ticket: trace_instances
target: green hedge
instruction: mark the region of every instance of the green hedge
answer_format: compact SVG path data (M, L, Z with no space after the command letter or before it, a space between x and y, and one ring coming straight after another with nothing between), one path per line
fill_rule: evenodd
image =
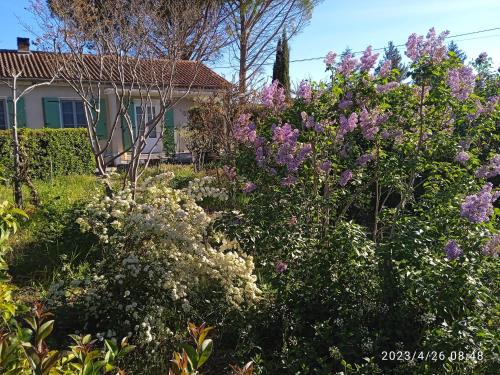
M30 176L35 179L47 179L53 176L58 176L74 174L92 174L95 170L95 161L90 146L86 129L19 129L20 143L21 147L27 156L29 172ZM12 168L12 158L11 131L0 131L0 165L5 166L7 174Z

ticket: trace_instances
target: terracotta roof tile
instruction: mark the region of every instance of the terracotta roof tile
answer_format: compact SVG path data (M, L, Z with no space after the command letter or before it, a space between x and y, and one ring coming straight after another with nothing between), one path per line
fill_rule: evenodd
M0 50L0 78L7 78L11 76L11 71L18 71L24 67L23 71L20 78L33 79L51 79L55 64L57 55L51 53L34 51L27 53L20 53L14 50ZM193 88L219 89L227 87L231 85L229 82L209 68L202 64L192 61L180 61L176 63L175 72L173 79L173 85L180 87L186 87L191 84ZM147 79L151 70L156 70L166 77L169 77L167 70L168 63L164 60L148 60L141 63L145 70L140 73ZM85 55L85 62L96 79L99 75L99 65L96 58L91 55ZM127 77L127 80L132 81L131 77Z

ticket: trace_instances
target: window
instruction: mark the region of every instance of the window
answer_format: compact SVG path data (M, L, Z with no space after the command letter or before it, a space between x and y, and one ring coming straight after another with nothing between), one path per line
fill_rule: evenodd
M153 120L156 114L156 108L153 106L148 106L146 107L147 111L147 118L145 119L146 123L146 125L149 125ZM135 110L136 116L136 122L139 126L143 125L142 120L142 107L138 105ZM149 137L150 138L155 138L157 137L156 126L151 130ZM143 133L145 129L143 128Z
M86 121L84 109L82 101L76 100L61 100L60 102L62 125L65 128L86 127Z
M7 120L8 116L7 115L7 111L6 100L4 99L0 99L0 130L4 130L8 128L7 124Z

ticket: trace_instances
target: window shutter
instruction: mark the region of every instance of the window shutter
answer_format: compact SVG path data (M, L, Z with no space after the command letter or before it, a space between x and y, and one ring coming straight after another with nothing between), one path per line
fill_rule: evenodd
M174 128L175 130L174 121L174 113L173 108L171 108L165 112L164 119L164 127L165 125L163 140L164 152L168 154L175 154L175 147Z
M123 115L121 120L122 136L123 146L124 150L125 150L129 149L132 145L132 138L126 121ZM132 127L134 131L136 127L135 118L134 106L133 102L130 102L128 106L128 114L130 118L132 123Z
M25 107L25 102L24 97L23 97L18 100L17 105L17 116L18 126L21 128L26 128L27 126L26 116Z
M43 107L44 121L44 125L49 128L61 128L60 114L59 99L57 98L42 98Z
M99 104L100 111L99 120L96 126L96 132L98 139L106 139L107 137L107 113L106 100L101 98L100 102L100 106Z
M25 104L24 98L20 98L17 102L17 122L18 128L24 128L26 127L26 123ZM14 111L13 104L13 100L10 96L7 100L8 122L8 128L12 127L13 123L13 115Z

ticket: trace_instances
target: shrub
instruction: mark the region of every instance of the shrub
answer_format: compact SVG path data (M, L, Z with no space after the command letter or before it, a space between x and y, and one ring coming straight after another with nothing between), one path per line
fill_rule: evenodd
M47 339L54 329L54 320L49 320L52 314L44 310L44 306L40 303L35 303L30 314L26 314L28 309L13 298L13 293L16 289L10 282L7 265L4 259L5 254L11 250L7 242L10 236L17 231L20 220L28 218L26 214L5 201L0 204L0 305L1 309L0 322L0 373L5 374L18 374L22 375L55 373L100 375L114 370L121 371L114 363L135 348L124 339L119 346L113 340L106 340L104 350L95 350L95 342L90 335L81 336L71 335L75 345L67 351L50 350L47 343ZM25 324L19 322L24 315Z
M95 161L89 143L86 129L20 129L19 132L21 151L27 164L26 167L31 178L36 179L48 179L52 177L73 174L93 174L95 170ZM0 164L4 165L11 166L11 131L0 131ZM7 168L11 171L11 167Z
M219 324L226 315L244 308L257 298L256 278L253 274L253 259L238 252L238 244L211 230L212 218L195 202L205 197L224 198L225 192L209 186L210 178L196 180L183 190L170 188L169 183L175 177L170 173L148 178L138 187L134 201L131 190L127 189L115 193L112 198L98 198L88 205L83 216L79 221L82 229L94 233L103 248L100 261L95 264L91 275L84 280L74 280L66 285L61 281L52 286L49 297L51 304L64 304L67 297L81 308L85 313L81 320L87 322L87 328L94 327L99 337L112 337L128 335L139 348L136 367L146 366L150 371L157 370L166 365L161 357L171 352L178 333L183 331L187 319L209 320Z
M276 85L264 88L262 99L264 114L250 113L241 115L233 127L233 137L240 147L224 169L230 198L230 206L217 225L254 257L263 283L269 285L275 313L268 322L258 321L259 332L249 333L247 349L262 347L266 369L271 372L298 373L347 371L347 364L361 373L366 373L364 357L369 359L370 373L491 373L500 361L494 342L498 339L498 293L495 281L498 252L498 177L500 173L499 76L492 72L478 76L452 53L448 55L444 43L445 34L437 35L432 28L427 37L409 36L407 54L411 61L409 82L398 83L398 72L385 64L375 76L371 72L377 57L368 47L359 61L348 53L335 65L333 52L326 62L331 81L315 83L301 82L296 99L288 107ZM448 353L443 360L435 362L417 360L401 363L381 360L382 350L399 350L414 351L434 350ZM459 363L449 357L455 347L470 355ZM281 336L262 341L262 331L274 329ZM480 362L474 354L482 353Z

